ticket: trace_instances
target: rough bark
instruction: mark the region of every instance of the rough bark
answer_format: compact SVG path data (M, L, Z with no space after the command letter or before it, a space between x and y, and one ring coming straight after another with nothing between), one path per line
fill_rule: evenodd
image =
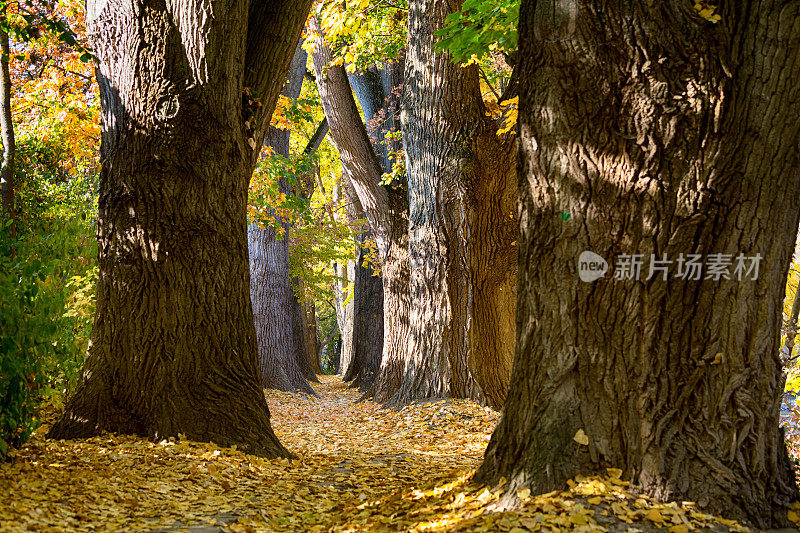
M264 228L252 223L247 230L250 256L251 296L257 337L259 362L263 387L290 392L315 393L307 381L306 367L301 366L305 352L301 306L293 289L289 258L290 250L287 238L278 238L274 228ZM280 93L292 100L300 95L305 70L306 54L298 44L295 50L287 80ZM268 126L264 145L271 147L276 155L288 157L290 152L290 131ZM281 192L288 193L288 186L282 181L278 184ZM289 223L283 221L284 230L289 231Z
M402 120L410 194L409 236L410 258L411 336L400 387L393 393L391 403L400 404L427 397L455 397L485 400L496 406L502 405L511 364L513 336L512 317L514 263L512 259L514 190L513 185L513 144L507 139L497 139L495 125L486 118L476 66L464 67L454 64L449 53L435 51L435 32L444 25L445 17L459 6L444 0L417 0L409 3L408 34Z
M365 392L371 388L380 367L383 350L383 284L379 273L365 263L367 253L363 247L366 241L374 238L370 228L366 227L356 238L357 242L355 267L353 325L353 362L344 375L344 380L351 382L350 386ZM400 127L391 105L395 99L392 90L399 90L403 77L391 78L392 73L402 72L401 62L385 64L381 69L372 68L363 73L349 74L349 80L362 109L363 117L371 143L381 164L383 172L390 172L392 167L389 151L392 147L385 144L385 134L393 127ZM353 189L348 205L352 208L351 218L359 219L364 217L363 209Z
M366 258L366 251L360 247L356 251L354 290L353 321L353 361L344 376L344 380L350 382L350 386L365 392L371 387L378 373L381 363L383 343L383 285L379 274L375 273L372 267L363 265ZM368 234L363 233L357 237L363 243Z
M381 185L382 167L375 153L353 97L345 70L340 66L327 66L331 60L331 52L327 45L318 39L314 54L314 67L322 104L333 139L341 155L343 167L354 188L376 241L383 276L384 334L381 372L384 377L384 390L393 386L401 377L408 343L410 302L408 288L409 276L407 222L408 207L407 186L404 182ZM386 401L380 395L375 395L376 401ZM375 391L380 388L377 381Z
M16 218L14 181L15 157L15 138L12 115L11 102L11 82L9 68L9 61L10 53L8 32L0 28L0 84L2 88L2 95L0 95L0 133L3 145L2 164L0 168L0 177L3 213L5 218L10 221L8 235L13 239L16 234ZM6 18L5 11L7 7L3 6L0 16L4 22Z
M467 256L470 287L472 298L468 323L469 368L479 385L487 404L499 410L504 404L510 380L514 357L517 288L516 225L516 143L512 135L497 138L495 125L486 125L481 134L475 136L467 146L470 157L462 167L462 178L466 183L467 220Z
M248 229L251 279L250 290L255 321L262 387L285 391L315 394L303 374L295 356L297 351L294 327L294 315L287 312L296 300L292 292L288 270L288 247L285 239L276 239L274 228L263 229L252 223Z
M576 474L604 473L606 467L620 467L636 489L660 499L696 501L699 508L764 527L788 526L786 509L799 496L778 423L783 382L778 354L783 292L800 212L800 123L800 3L767 0L723 3L717 25L698 17L690 3L674 0L645 4L620 1L544 2L524 1L520 21L520 262L516 356L512 380L503 417L490 442L478 479L490 482L506 477L510 491L525 484L538 493L561 487ZM588 249L609 261L610 273L590 284L579 280L578 257ZM640 279L616 278L613 272L624 264L620 254L642 254L645 266ZM700 254L705 265L700 279L678 277L679 254ZM707 277L710 254L731 254L730 279ZM735 274L736 256L761 257L759 276ZM660 271L649 278L650 255L672 262L666 281ZM572 439L580 429L589 438L586 446Z
M256 339L249 289L246 210L248 184L266 128L266 118L271 116L311 2L188 2L155 3L130 0L90 1L87 6L87 33L100 60L97 72L103 116L98 232L99 268L96 314L81 383L48 436L58 438L81 438L108 431L141 435L156 439L184 434L191 439L236 446L247 452L271 457L289 455L271 430L267 405L259 381ZM261 97L262 107L254 109L243 95L245 86Z

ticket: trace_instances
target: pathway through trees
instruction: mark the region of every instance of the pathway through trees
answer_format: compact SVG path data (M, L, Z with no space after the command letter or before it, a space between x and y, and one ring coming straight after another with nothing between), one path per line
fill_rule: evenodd
M675 508L632 497L613 470L607 478L579 479L569 491L537 497L519 491L527 503L519 512L496 512L504 494L469 484L469 478L478 466L499 414L471 402L446 400L413 405L399 411L383 409L371 402L354 403L360 393L347 388L336 376L321 376L321 384L312 384L320 398L274 391L266 391L276 435L298 458L266 460L229 449L187 441L155 443L129 436L106 435L79 441L46 441L42 436L47 427L38 430L32 441L13 453L10 462L0 464L0 494L14 495L0 506L0 531L189 531L193 532L318 531L552 531L567 528L598 532L597 523L617 532L626 529L630 520L642 532L661 526L682 533L691 525L721 527L721 522L686 508Z

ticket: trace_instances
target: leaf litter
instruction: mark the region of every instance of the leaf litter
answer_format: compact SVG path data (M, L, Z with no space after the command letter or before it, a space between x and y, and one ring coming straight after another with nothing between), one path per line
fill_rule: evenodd
M297 458L266 460L210 444L181 440L153 443L141 438L109 434L81 441L45 441L46 423L7 463L0 463L0 531L74 531L315 532L407 531L414 532L461 531L662 531L685 533L696 530L748 531L738 523L700 513L690 502L663 504L631 493L619 470L610 469L605 477L576 477L565 490L537 496L522 487L510 499L518 505L509 509L503 487L480 487L470 482L500 415L471 401L451 400L414 404L396 412L369 402L355 403L360 394L334 376L320 376L321 383L313 385L320 398L266 390L275 433ZM790 519L800 517L800 505L790 510Z

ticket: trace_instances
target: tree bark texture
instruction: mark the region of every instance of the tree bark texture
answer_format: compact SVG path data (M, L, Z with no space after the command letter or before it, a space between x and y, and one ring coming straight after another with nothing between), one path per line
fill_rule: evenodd
M383 286L380 275L375 273L371 266L363 266L366 256L366 251L359 246L356 252L356 261L354 287L353 328L353 362L344 377L345 381L351 382L350 386L365 392L370 389L377 375L381 363L384 333L383 328ZM363 232L358 238L362 241L369 235Z
M511 366L513 337L514 268L513 253L514 229L513 142L496 137L497 126L486 118L476 66L464 67L454 64L449 53L435 51L435 32L443 27L446 16L460 7L444 0L417 0L409 3L408 36L402 119L410 195L409 235L410 257L411 337L401 385L391 400L399 404L426 397L455 397L485 400L496 406L502 405Z
M293 289L289 255L290 250L287 238L278 239L274 228L264 228L252 223L248 229L251 284L250 290L257 337L262 387L291 392L315 393L309 384L302 364L305 351L300 303ZM305 70L306 54L298 44L281 94L291 99L297 98L300 94ZM290 152L290 130L282 130L269 126L263 144L271 147L276 155L288 157ZM286 184L282 182L278 184L281 192L289 192ZM289 232L289 223L283 222L284 229Z
M311 2L207 2L202 5L189 0L163 3L134 0L90 1L87 6L87 30L100 61L97 71L103 117L98 233L99 267L96 313L82 381L48 436L59 438L87 437L105 431L135 434L157 439L184 434L190 439L213 442L268 457L289 455L271 431L268 410L259 381L256 338L250 295L246 213L248 183L266 130ZM245 86L261 97L262 106L254 109L243 95Z
M394 183L387 186L381 184L382 166L376 155L352 94L345 70L340 66L327 66L332 58L331 51L322 40L318 39L313 56L316 77L323 107L333 139L341 155L344 172L352 184L374 236L380 260L383 279L383 306L384 310L382 370L383 382L375 382L375 401L388 401L389 396L378 394L379 390L395 389L400 380L410 333L408 316L410 311L408 285L409 277L407 222L408 206L406 183Z
M657 3L524 1L520 21L520 235L516 357L508 399L478 477L484 481L509 480L511 494L520 485L542 492L561 487L574 475L604 473L606 467L621 468L636 489L659 499L696 501L700 508L764 528L788 526L787 509L799 496L778 423L783 382L778 354L783 293L800 211L800 123L800 3L765 0L722 3L718 25L697 16L690 2L669 0ZM609 261L609 274L591 283L578 279L579 255L588 249ZM704 267L699 278L678 276L680 254L699 254ZM642 277L616 275L627 264L620 254L643 254ZM759 275L748 272L740 279L734 267L738 255L761 258ZM730 254L730 279L713 276L711 254ZM670 270L650 277L651 254ZM573 439L580 429L589 438L586 446Z
M294 323L293 303L296 299L292 291L288 269L288 248L286 239L276 239L274 228L263 229L252 223L248 229L250 255L251 281L250 289L258 341L259 362L263 387L290 392L304 392L310 394L315 394L304 376L296 356L297 352Z
M15 169L15 153L16 149L11 104L11 90L12 86L9 68L10 49L9 44L9 34L4 30L0 29L0 84L2 88L2 95L0 99L0 133L3 145L2 164L0 171L0 191L2 195L2 205L5 218L10 221L9 236L13 239L16 235L16 219L14 175ZM3 7L1 16L4 22L6 18L5 12L7 7Z
M383 285L380 273L364 263L368 255L363 247L367 240L375 238L368 227L356 237L358 242L355 265L353 327L353 363L345 374L344 379L351 382L351 386L365 392L371 388L380 367L383 350ZM349 80L362 109L364 122L372 145L381 164L383 172L391 172L392 163L388 154L392 146L386 144L385 136L388 131L400 128L396 110L396 102L402 82L402 65L396 62L385 65L380 69L372 68L363 73L349 74ZM348 206L352 207L351 219L359 219L364 217L363 209L353 189Z

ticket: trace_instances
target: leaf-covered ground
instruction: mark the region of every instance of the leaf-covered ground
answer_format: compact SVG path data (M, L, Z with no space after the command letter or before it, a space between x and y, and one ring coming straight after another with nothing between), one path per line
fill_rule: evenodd
M716 530L743 530L737 524L698 513L690 503L681 506L658 504L629 494L617 471L611 470L606 478L576 479L567 491L535 497L522 490L516 495L527 503L514 512L499 512L500 489L470 485L469 478L477 466L499 415L470 402L444 401L411 406L401 411L383 410L371 402L355 403L359 393L348 389L337 377L322 376L322 383L314 386L321 398L267 391L276 434L299 458L295 460L264 460L233 450L192 442L151 443L142 439L108 435L84 441L44 441L44 428L7 463L0 464L0 531L185 531L202 532L407 531L581 531L668 530L677 533L709 527Z

